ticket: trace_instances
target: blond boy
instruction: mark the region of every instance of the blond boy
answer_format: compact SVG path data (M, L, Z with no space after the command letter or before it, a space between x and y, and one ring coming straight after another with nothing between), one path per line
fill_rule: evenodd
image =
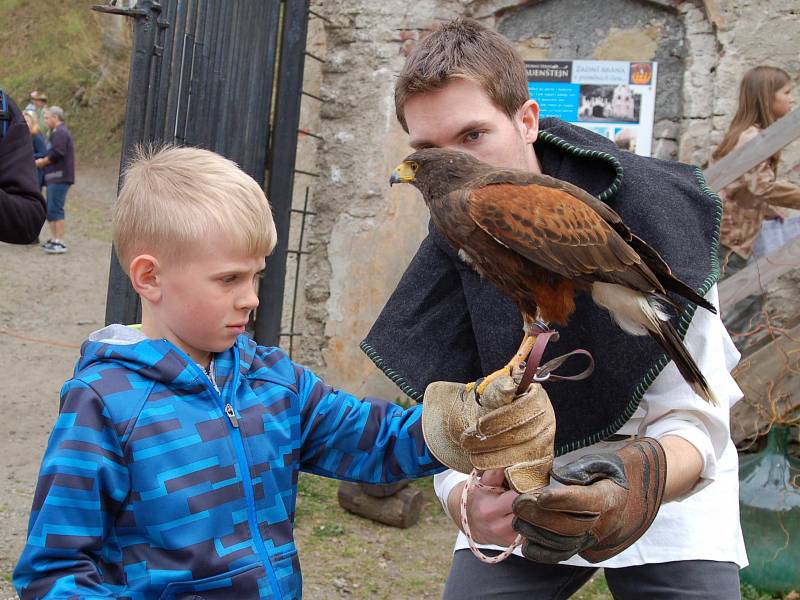
M332 388L276 348L261 347L243 334L257 304L256 283L277 238L266 197L258 185L232 162L203 149L169 147L141 153L128 167L114 216L114 242L121 262L142 302L142 331L114 324L92 334L83 345L74 376L62 387L61 409L44 457L30 519L27 543L13 577L20 597L253 598L293 598L301 596L300 569L292 532L299 470L336 478L377 483L431 474L443 470L424 446L420 424L421 406L406 410L378 399L361 400Z

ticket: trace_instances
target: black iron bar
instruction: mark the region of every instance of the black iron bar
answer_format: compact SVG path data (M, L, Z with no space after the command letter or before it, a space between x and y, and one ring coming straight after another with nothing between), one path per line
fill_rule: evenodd
M319 62L325 64L326 60L308 51L305 51L305 55Z
M282 312L282 301L285 285L286 260L295 163L297 146L297 130L299 126L300 110L308 20L309 0L292 0L284 3L284 21L281 38L279 71L277 84L274 123L270 145L268 193L271 200L278 237L278 243L274 253L268 260L265 274L261 282L259 293L261 305L255 324L255 338L258 343L266 345L278 344Z
M321 97L308 92L304 90L303 89L302 94L306 96L322 102L326 101Z
M305 135L324 141L323 137L319 135L302 128L300 128L297 133Z
M332 25L333 25L333 22L329 19L318 13L313 10L309 9L308 11L309 15L313 16L322 20Z
M198 0L194 12L192 55L188 80L188 89L186 103L186 116L182 134L183 142L189 145L196 145L197 119L195 105L195 95L199 94L197 100L202 102L202 90L198 76L203 68L204 56L204 46L206 31L206 24L208 1Z
M309 197L309 187L306 186L304 194L304 202L302 211L298 211L301 213L301 221L299 231L299 236L296 253L297 257L295 268L290 319L290 332L295 332L295 323L300 274L301 258L303 254L308 254L308 252L303 250L303 246L306 218L309 213L308 209ZM293 356L293 335L289 340L289 354L290 360Z
M150 112L147 119L148 132L144 140L165 140L165 108L172 75L171 71L173 63L172 56L174 37L174 26L177 7L174 2L168 2L163 15L165 20L172 25L167 28L161 28L157 36L157 49L155 53L158 58L155 65L155 71L149 100L150 106Z
M293 169L294 173L307 175L313 177L318 178L321 176L320 174L307 171L300 169L294 168L296 169Z
M121 161L121 166L125 164L131 155L134 145L142 140L145 127L145 117L150 89L149 85L153 63L153 50L156 39L156 21L161 11L160 5L156 7L151 0L143 0L136 6L147 15L138 15L133 24L133 40L128 89L128 100L126 108ZM106 324L115 323L129 324L137 321L140 313L139 297L133 289L119 262L115 251L112 247L105 317Z

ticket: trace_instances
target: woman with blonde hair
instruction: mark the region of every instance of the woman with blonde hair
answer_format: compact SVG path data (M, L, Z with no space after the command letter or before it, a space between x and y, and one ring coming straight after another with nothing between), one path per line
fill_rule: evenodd
M722 278L730 277L752 261L753 247L765 220L783 220L783 215L773 207L800 209L800 187L777 179L777 167L780 157L778 152L757 165L719 192L724 207L721 225L719 255ZM779 68L767 66L759 66L749 70L741 80L737 110L723 139L712 155L712 161L717 161L738 147L743 146L776 121L790 112L794 103L793 84L787 72ZM724 312L723 319L731 334L743 334L757 327L762 304L761 295L755 295L744 299ZM746 336L740 338L738 345L754 337Z
M34 159L38 159L47 155L47 145L43 134L40 129L36 115L29 111L25 111L23 115L30 131L33 150ZM44 174L43 169L37 167L38 181L40 191L44 183Z

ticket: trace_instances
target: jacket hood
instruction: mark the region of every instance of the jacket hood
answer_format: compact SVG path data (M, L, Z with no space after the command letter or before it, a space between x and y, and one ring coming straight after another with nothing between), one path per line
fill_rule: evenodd
M204 370L179 348L165 339L149 339L135 326L112 324L91 334L81 347L81 355L73 372L76 378L100 364L114 363L125 369L139 374L146 379L159 382L174 389L195 390L198 385L204 385L209 382ZM259 359L256 352L257 344L245 335L240 335L232 347L214 355L214 373L216 382L222 389L237 370L242 377L270 382L296 389L296 381L293 369L278 359L284 354L276 348L264 348Z
M196 386L204 376L203 369L173 343L163 339L149 339L136 328L117 324L113 324L92 333L81 347L81 355L76 365L74 374L76 378L82 373L101 363L115 363L127 370L140 374L148 379L178 388L188 388ZM232 354L230 349L223 354Z

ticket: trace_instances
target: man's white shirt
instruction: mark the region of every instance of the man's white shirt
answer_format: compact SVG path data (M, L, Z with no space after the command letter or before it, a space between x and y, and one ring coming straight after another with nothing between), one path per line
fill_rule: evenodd
M705 560L733 562L744 568L748 564L739 521L738 486L738 455L730 436L730 409L743 395L730 373L740 356L718 316L698 307L685 336L685 343L721 404L717 408L700 399L685 382L672 362L660 373L644 395L639 407L629 421L616 432L620 435L646 436L658 439L668 435L683 437L697 448L704 462L700 478L695 487L683 497L663 504L650 528L636 543L615 557L597 564L590 563L577 556L561 563L578 566L623 567L652 563L688 560ZM454 487L468 476L449 470L434 476L435 491L447 512L447 498ZM554 467L566 464L585 454L607 451L621 444L603 442L556 457ZM459 531L454 550L469 548L466 537ZM718 289L714 285L705 297L718 308ZM496 546L478 546L482 548L504 549ZM519 547L514 553L521 555Z

